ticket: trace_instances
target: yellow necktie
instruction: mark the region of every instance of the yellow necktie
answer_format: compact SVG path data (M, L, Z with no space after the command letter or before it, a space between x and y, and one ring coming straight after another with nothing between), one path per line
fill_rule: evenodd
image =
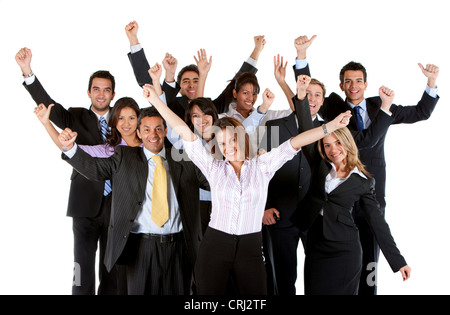
M152 160L156 162L156 165L153 177L152 200L152 206L151 217L154 222L160 227L161 227L166 223L169 218L169 212L167 196L167 178L166 171L160 156L156 155L152 157Z

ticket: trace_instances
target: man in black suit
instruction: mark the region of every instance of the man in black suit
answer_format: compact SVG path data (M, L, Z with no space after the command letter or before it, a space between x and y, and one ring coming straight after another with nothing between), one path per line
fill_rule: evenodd
M349 130L364 130L370 125L379 110L381 102L379 97L365 98L364 93L368 85L366 69L361 64L354 62L350 62L340 70L340 87L347 97L344 101L337 93L332 93L327 97L321 110L322 116L328 120L332 119L342 112L351 110L353 115L348 126ZM408 123L409 124L428 119L431 115L439 99L437 92L436 80L440 69L434 65L423 66L418 64L427 79L426 89L416 106L403 106L393 104L390 109L393 120L392 124ZM376 267L379 255L379 247L366 221L361 214L359 205L355 205L354 216L360 231L361 242L363 247L363 270L360 283L359 294L364 295L375 295L377 291L376 282L373 278L376 273ZM386 207L385 196L386 174L386 165L384 153L385 134L376 145L371 148L360 148L360 159L365 164L367 169L376 179L375 192L383 215ZM296 77L302 74L310 75L309 68L306 59L306 51L316 37L309 39L303 35L295 40L295 44L297 51L297 64L294 68Z
M98 245L100 240L100 257L98 294L117 294L116 272L115 268L108 274L102 262L106 246L107 228L110 212L110 204L109 183L89 181L74 170L71 179L71 186L69 196L67 215L73 218L74 252L75 267L72 294L77 295L95 294L95 258ZM93 74L89 80L88 95L91 101L90 109L82 108L72 108L66 109L51 98L47 93L31 69L32 54L30 49L24 47L16 54L16 60L20 67L25 79L24 86L38 105L43 104L47 107L51 104L55 104L51 113L50 120L61 129L70 128L78 132L77 143L85 145L96 145L104 142L100 120L104 118L107 125L110 108L110 104L114 97L115 83L114 77L108 71L99 71Z
M201 238L201 230L199 206L199 187L209 189L208 182L192 162L184 160L177 162L172 158L171 151L164 148L164 139L167 133L165 122L154 107L142 110L138 123L138 136L143 140L144 148L118 147L112 157L105 159L94 159L73 144L78 134L67 129L60 134L61 143L65 146L63 158L87 178L97 181L111 180L113 189L112 194L112 207L105 261L106 266L110 271L117 262L126 265L129 294L189 294L193 268ZM168 175L166 195L169 207L168 218L162 225L157 225L152 215L159 210L153 206L154 198L152 194L154 187L155 167L154 156L160 156Z
M175 73L177 65L177 60L172 56L167 53L162 63L166 73L166 78L162 86L163 91L166 95L167 104L180 118L185 119L185 112L190 101L198 96L204 97L202 92L197 91L199 87L199 82L201 74L197 66L193 64L183 67L178 74L176 82L175 81ZM137 35L139 27L135 20L125 27L126 34L130 43L131 51L128 56L130 62L138 84L142 87L146 84L154 84L148 73L150 66L145 54L144 50L139 43ZM265 43L264 36L254 36L255 46L248 60L244 62L235 77L242 73L246 72L257 73L256 63L264 47ZM219 114L228 112L229 105L233 98L232 92L234 85L230 83L227 87L213 102ZM182 96L177 96L179 92Z

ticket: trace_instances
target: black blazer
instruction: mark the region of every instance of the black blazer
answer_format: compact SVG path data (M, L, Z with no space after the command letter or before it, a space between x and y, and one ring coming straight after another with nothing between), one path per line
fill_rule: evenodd
M127 54L137 81L141 87L146 84L153 84L150 76L147 71L150 67L143 48L139 51L133 54L129 53ZM177 84L175 88L170 86L164 81L162 88L166 95L167 104L180 118L185 119L185 112L188 106L189 102L188 98L186 96L176 97L181 87ZM213 102L219 114L227 112L230 103L233 99L229 89L225 89ZM247 72L256 73L258 69L246 62L244 62L234 78L235 78L242 73Z
M366 168L376 179L376 195L381 207L386 208L385 198L386 168L384 146L387 129L386 132L374 146L367 148L358 146L360 150L360 158ZM393 104L390 109L392 113L392 124L398 124L405 123L409 124L428 119L434 110L439 98L432 98L425 91L420 101L414 106L405 106ZM349 129L353 131L357 130L356 115L348 103L335 93L331 93L329 97L325 98L325 102L320 110L320 114L327 120L331 120L341 113L348 110L352 110L353 115L348 126ZM367 108L368 114L372 122L376 117L381 105L381 97L371 97L366 99ZM297 70L294 67L296 79L298 75L303 74L310 75L309 67Z
M308 162L301 150L295 158L285 163L274 175L269 184L266 209L274 208L281 212L280 219L272 228L284 228L292 225L290 218L295 211L298 203L305 196L308 191L311 173ZM298 134L298 128L296 120L295 112L286 117L266 122L266 132L261 146L268 152L279 145ZM316 118L314 122L315 126L321 125Z
M111 178L112 188L112 203L111 216L108 234L108 239L105 256L105 264L109 272L110 271L124 251L134 222L143 206L148 175L148 163L142 148L118 146L114 155L109 158L104 159L92 157L79 148L74 156L69 160L64 153L61 157L90 180L102 182ZM199 207L199 188L209 189L209 185L206 179L192 162L183 160L179 162L175 162L171 154L171 150L166 150L166 155L178 202L183 226L184 237L190 262L194 265L197 255L198 248L202 237Z
M314 222L322 209L324 210L323 217L323 231L325 239L333 241L359 241L359 233L352 216L352 210L355 202L359 201L365 216L389 264L394 272L405 266L406 262L398 250L390 232L389 226L384 219L375 196L375 178L366 179L357 174L352 174L348 179L329 194L325 193L325 180L331 169L331 165L322 159L318 151L317 142L302 148L303 152L307 158L312 170L311 184L307 196L299 203L298 210L292 218L293 222L302 230L307 230ZM295 103L297 116L299 117L299 133L313 128L308 102L306 98L304 101Z
M36 76L35 82L30 85L23 84L33 99L38 105L42 103L47 107L51 104L55 104L51 111L50 120L61 129L69 128L78 133L76 143L86 145L97 145L103 143L101 132L98 119L94 112L90 109L82 108L72 108L66 109L60 104L54 101L47 93ZM103 198L104 183L89 181L74 170L71 177L71 186L69 196L67 215L71 217L96 217L100 211Z
M288 227L291 223L290 218L295 211L298 202L302 200L308 190L311 173L309 164L302 151L295 158L289 161L279 170L276 173L269 184L269 188L266 209L275 208L282 212L280 220L274 227L277 228ZM298 134L298 129L294 111L294 113L284 118L268 121L264 140L262 143L268 145L264 148L269 151L273 148L276 140L280 144ZM374 118L373 122L368 129L361 131L351 131L355 141L360 148L371 148L377 144L379 140L385 133L392 122L392 117L382 112ZM316 118L313 122L313 127L319 127L322 123ZM294 96L293 103L297 104L301 103ZM278 133L279 139L275 138ZM279 131L275 131L274 127Z

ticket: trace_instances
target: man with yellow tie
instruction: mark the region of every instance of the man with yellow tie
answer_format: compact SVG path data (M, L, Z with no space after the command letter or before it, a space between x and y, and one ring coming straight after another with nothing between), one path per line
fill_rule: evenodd
M112 184L112 208L105 259L105 265L109 271L115 264L126 265L128 294L138 295L149 294L154 295L189 294L191 289L192 272L201 238L201 229L199 209L199 188L209 189L208 182L191 161L174 161L170 149L165 148L164 141L167 131L165 122L154 107L143 109L138 121L138 135L143 141L143 148L119 146L112 157L105 159L92 158L74 144L77 134L69 129L64 130L59 137L64 150L63 158L88 179L100 181L110 179Z

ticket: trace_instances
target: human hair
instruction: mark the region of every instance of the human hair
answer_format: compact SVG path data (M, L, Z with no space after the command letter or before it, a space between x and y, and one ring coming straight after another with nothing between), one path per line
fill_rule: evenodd
M179 84L180 86L182 77L185 72L192 71L198 74L199 76L199 71L197 65L191 64L192 65L188 65L182 68L178 74L177 79L178 86Z
M200 109L205 115L209 115L213 117L213 124L218 118L218 113L216 108L213 102L209 98L199 97L200 98L193 99L189 104L186 110L185 115L185 121L189 128L193 131L194 131L194 127L191 120L192 110L193 106L197 105Z
M367 177L371 177L370 173L366 170L364 164L360 161L358 148L351 133L347 127L344 127L333 132L332 135L334 135L347 152L347 156L345 162L345 170L348 172L352 171L356 167L360 171L366 175ZM325 153L323 138L318 142L318 149L321 156L326 161L330 162Z
M166 122L159 112L158 112L156 108L152 106L151 106L141 110L138 120L138 128L139 130L141 125L142 119L143 119L147 117L158 117L162 119L165 130L167 127Z
M216 147L218 147L217 136L217 132L227 130L233 131L236 142L241 150L244 149L245 155L245 159L250 159L250 141L249 136L241 122L234 118L230 117L224 117L215 121L214 125L213 125L215 132L214 131L215 136L213 138L213 144L211 150L212 155L218 158L221 156L221 152L216 152ZM223 155L221 159L224 159Z
M365 68L362 64L352 61L351 61L341 69L340 74L340 80L341 84L344 84L344 76L346 71L361 71L363 72L363 76L364 82L367 82L367 72Z
M249 83L253 85L257 91L258 95L260 91L260 89L259 84L257 78L253 73L243 72L238 72L232 80L230 80L227 86L221 95L221 97L223 97L225 103L228 104L232 102L234 100L233 91L235 89L237 93L246 83Z
M112 93L115 93L115 78L109 71L101 70L93 73L90 77L89 82L88 91L91 91L92 86L94 78L99 78L106 79L110 80L112 88Z
M326 93L326 89L324 84L320 81L316 79L312 78L310 82L310 86L312 84L319 85L321 88L323 92L323 97L325 98Z
M260 87L257 78L255 74L250 72L245 72L236 77L235 81L234 82L234 90L236 90L236 92L239 92L243 86L249 83L250 84L254 86L256 90L257 95L260 91Z
M110 128L110 132L107 136L107 140L106 141L109 146L114 147L121 143L122 136L118 130L117 125L121 111L125 108L130 108L135 111L137 119L140 114L140 110L139 106L133 98L128 97L124 97L117 100L110 113L109 123L108 124Z

